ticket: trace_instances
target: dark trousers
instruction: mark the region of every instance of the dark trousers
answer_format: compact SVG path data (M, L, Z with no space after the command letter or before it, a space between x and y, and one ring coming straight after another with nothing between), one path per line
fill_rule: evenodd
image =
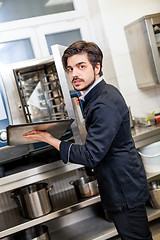
M127 209L121 212L109 212L110 215L121 238L123 240L153 240L152 237L152 235L149 229L149 227L147 215L146 210L144 205L131 209Z

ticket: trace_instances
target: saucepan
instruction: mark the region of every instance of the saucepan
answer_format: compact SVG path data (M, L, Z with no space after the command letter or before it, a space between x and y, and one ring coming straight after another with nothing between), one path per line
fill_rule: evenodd
M3 240L15 240L14 236L12 235L8 236L0 239Z
M160 180L156 180L154 181L153 181L149 183L150 195L150 202L153 208L158 209L160 209Z
M83 198L87 197L91 197L99 193L98 184L96 179L95 176L89 176L85 177L82 177L74 181L70 181L69 183L74 186L76 194L77 194L77 197Z
M39 225L32 227L19 232L16 236L15 240L50 240L49 232L48 231L48 227L45 225Z
M48 188L48 184L46 183L36 183L14 190L12 193L11 197L14 198L15 201L23 217L31 219L39 217L47 214L51 212L53 208L52 205L49 193L52 187Z
M32 227L31 227L27 229L21 231L13 235L8 236L1 239L2 240L50 240L50 236L49 234L48 227L45 225L37 225Z

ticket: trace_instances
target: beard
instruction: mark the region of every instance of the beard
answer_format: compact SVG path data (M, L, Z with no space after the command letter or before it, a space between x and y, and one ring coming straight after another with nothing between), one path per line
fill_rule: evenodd
M96 79L96 78L94 73L94 77L92 81L87 85L83 88L78 90L77 88L73 86L75 90L81 91L85 91L89 89L94 83ZM79 78L73 78L72 82L77 79ZM82 78L81 80L83 80Z

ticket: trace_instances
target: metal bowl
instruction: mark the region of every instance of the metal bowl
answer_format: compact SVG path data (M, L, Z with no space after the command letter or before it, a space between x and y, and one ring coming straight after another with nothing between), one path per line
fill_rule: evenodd
M16 237L16 240L50 240L49 232L48 231L48 227L45 225L36 225L36 226L29 228L19 232Z
M10 236L6 236L8 237L1 238L1 240L15 240L15 239L12 235Z
M149 183L150 195L150 201L153 208L160 209L160 180L155 180Z
M149 189L152 190L156 189L160 189L160 180L155 180L149 183Z
M160 209L160 189L153 189L155 190L150 190L150 201L152 205L152 207L156 209Z
M77 196L78 197L83 198L87 197L91 197L99 193L98 184L96 178L93 176L89 176L87 177L82 177L74 181L70 181L70 184L74 186Z

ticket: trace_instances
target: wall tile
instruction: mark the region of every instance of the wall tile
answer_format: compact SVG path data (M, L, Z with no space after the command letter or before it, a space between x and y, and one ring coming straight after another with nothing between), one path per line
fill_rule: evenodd
M133 74L128 75L130 74L122 76L120 76L118 78L119 88L121 92L127 96L127 95L134 94L139 92L139 90L136 83L135 78Z
M151 112L156 109L158 108L158 101L156 93L156 89L154 88L155 89L150 89L141 91L141 93L139 93L139 97L141 102L142 108L143 108L145 112Z
M115 66L117 77L119 77L130 74L133 74L133 69L131 61L130 56L129 54L120 54L122 55L118 55L114 57L113 56L113 61Z

